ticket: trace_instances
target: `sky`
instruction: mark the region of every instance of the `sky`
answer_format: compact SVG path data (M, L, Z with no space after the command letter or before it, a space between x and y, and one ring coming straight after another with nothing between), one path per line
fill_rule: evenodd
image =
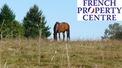
M70 32L71 40L75 40L90 39L100 39L104 34L105 29L108 28L109 23L110 24L116 23L114 22L119 23L120 23L121 25L122 21L77 21L77 0L0 0L0 7L1 9L3 5L6 4L12 9L16 16L16 20L17 20L22 23L23 18L25 17L27 12L29 11L30 7L33 7L35 3L39 8L41 11L42 9L43 15L45 15L47 22L46 27L48 24L50 28L51 26L50 33L51 31L51 36L48 38L53 38L53 29L55 22L59 21L60 22L68 22L70 26Z

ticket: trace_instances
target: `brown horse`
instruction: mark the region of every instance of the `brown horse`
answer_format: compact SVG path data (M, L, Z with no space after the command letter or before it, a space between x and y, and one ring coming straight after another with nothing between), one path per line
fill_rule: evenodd
M54 35L53 33L54 37L54 40L57 40L57 32L59 35L59 41L60 39L60 33L63 33L63 42L65 38L65 31L67 34L67 41L70 40L70 27L68 23L66 22L60 22L62 23L56 22L54 26L54 30L53 28L54 32Z

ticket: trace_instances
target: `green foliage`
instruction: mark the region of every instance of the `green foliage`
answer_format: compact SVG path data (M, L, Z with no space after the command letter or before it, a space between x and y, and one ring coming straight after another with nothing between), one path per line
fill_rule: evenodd
M30 8L26 15L26 17L24 17L23 24L24 29L25 33L25 37L29 38L33 38L41 36L41 38L48 38L46 37L50 36L51 32L50 34L49 29L50 29L49 26L45 26L47 22L46 20L45 22L45 17L42 13L42 11L39 11L39 9L37 5L34 5L34 6Z
M15 20L15 15L12 10L11 10L7 4L6 4L1 8L0 17L0 25L1 29L0 27L0 32L1 38L0 36L1 40L3 38L14 38L22 36L24 31L23 30L22 26L19 22Z
M122 39L122 25L121 25L118 23L113 23L115 24L110 24L108 29L105 29L104 35L105 33L104 38L117 39Z
M12 27L14 28L10 30L13 30L13 36L11 36L15 38L18 37L23 37L24 35L24 31L23 27L18 21L14 21Z
M9 23L10 21L14 21L15 19L15 15L12 10L11 10L7 4L6 4L2 7L0 15L0 23L4 22L3 21L3 19L5 23Z
M38 6L35 5L31 8L30 8L29 12L27 12L26 16L23 21L23 22L22 26L18 21L15 20L15 15L12 10L11 10L7 4L6 4L1 8L0 15L0 39L5 38L15 38L24 36L27 37L36 38L34 37L39 37L39 36L43 38L48 38L46 37L50 36L51 32L50 34L49 29L50 29L49 26L45 26L47 22L46 20L45 22L45 17L46 16L42 15L42 11L39 11Z

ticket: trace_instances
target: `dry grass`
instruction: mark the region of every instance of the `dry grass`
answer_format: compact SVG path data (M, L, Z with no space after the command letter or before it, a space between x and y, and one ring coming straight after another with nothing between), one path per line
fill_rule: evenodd
M122 41L115 41L117 40L111 41L81 41L63 42L55 42L44 40L39 40L41 41L35 40L31 40L33 39L27 40L23 40L18 39L20 40L4 40L0 41L0 62L1 68L7 67L10 68L40 68L38 67L45 68L69 68L67 67L74 68L122 68ZM40 45L40 49L39 51L39 47ZM39 61L40 58L40 63Z

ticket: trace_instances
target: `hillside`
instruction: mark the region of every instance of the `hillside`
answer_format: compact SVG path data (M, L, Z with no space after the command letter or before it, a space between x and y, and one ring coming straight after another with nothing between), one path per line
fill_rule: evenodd
M117 40L111 41L80 41L62 42L56 42L44 40L32 40L34 39L26 40L21 39L17 40L4 40L0 41L0 61L1 59L0 64L1 68L37 68L41 67L39 68L122 68L122 41L115 41Z

